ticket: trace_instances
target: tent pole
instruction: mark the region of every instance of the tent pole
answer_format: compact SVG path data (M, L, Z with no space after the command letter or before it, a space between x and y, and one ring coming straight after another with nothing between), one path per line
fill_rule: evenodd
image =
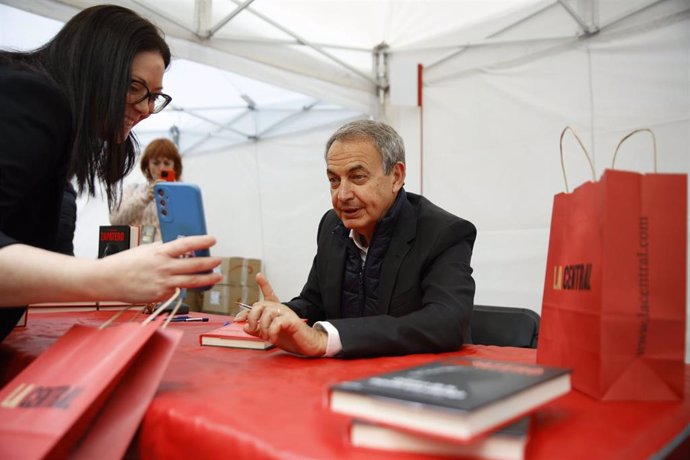
M419 108L419 118L420 140L420 195L424 196L424 126L423 119L424 121L423 91L423 64L418 64L417 69L417 97L417 104Z

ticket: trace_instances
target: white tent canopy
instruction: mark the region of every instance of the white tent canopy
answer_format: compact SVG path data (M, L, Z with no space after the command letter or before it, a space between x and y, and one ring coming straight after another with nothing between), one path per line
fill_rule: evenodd
M144 144L154 135L165 135L173 124L180 129L180 144L185 154L185 180L202 185L209 228L219 239L215 254L263 258L266 270L280 297L286 300L299 291L312 261L317 222L330 203L324 172L323 145L334 128L346 119L365 115L388 121L405 137L408 173L406 188L475 223L479 229L473 259L477 284L476 303L521 306L540 311L553 195L564 190L558 154L559 134L566 125L573 126L594 158L597 178L610 163L615 144L631 130L647 126L656 132L659 171L687 173L690 169L690 3L686 0L363 1L273 0L237 1L221 0L113 1L141 12L165 30L177 59L165 80L166 89L173 88L176 108L149 119L157 125L136 130ZM79 208L77 248L81 256L95 257L95 225L108 223L103 204L92 200ZM64 21L80 9L98 2L1 0L17 8ZM650 136L638 135L627 141L617 168L649 172L652 168ZM592 178L575 141L569 136L565 144L568 181L571 187ZM206 66L246 77L242 84L232 84L223 76L198 78L197 68ZM217 107L189 115L205 90L217 95ZM422 107L417 106L417 64L422 65ZM299 113L280 124L282 103ZM254 114L243 95L268 111ZM287 90L289 96L272 98L276 87ZM219 107L236 107L219 117ZM261 81L263 86L249 86L249 79ZM5 27L0 9L0 39ZM142 180L137 173L126 180ZM226 83L227 93L216 93ZM265 130L269 135L250 137Z

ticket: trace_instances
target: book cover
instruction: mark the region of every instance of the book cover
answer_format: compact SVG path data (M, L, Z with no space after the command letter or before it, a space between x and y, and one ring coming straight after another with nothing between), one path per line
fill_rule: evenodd
M523 417L517 421L495 432L469 443L459 443L440 438L433 437L360 420L353 420L350 427L350 441L353 446L358 447L396 452L414 453L438 456L484 458L498 460L523 460L528 437L529 423L529 417Z
M99 226L99 235L98 258L102 258L140 245L140 226L118 225L111 225L109 226Z
M210 346L253 349L268 349L273 347L273 344L262 339L248 334L243 329L245 322L234 322L220 328L204 333L200 334L199 338L201 346Z
M454 358L356 380L341 382L330 387L330 406L333 411L394 427L398 427L455 440L467 440L503 425L570 391L570 370L536 365L468 358Z

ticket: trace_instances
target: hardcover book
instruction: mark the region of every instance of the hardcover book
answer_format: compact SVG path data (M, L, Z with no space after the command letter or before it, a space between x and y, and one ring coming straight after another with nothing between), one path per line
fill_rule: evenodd
M342 382L330 387L330 406L333 411L386 425L459 441L466 441L503 425L570 391L570 370L536 365L468 358L454 358L356 380Z
M228 325L222 327L199 335L200 345L205 346L230 347L233 348L259 349L268 349L273 347L273 344L262 339L248 334L243 329L245 322L233 322Z
M98 258L102 258L140 245L140 226L118 225L111 225L109 226L99 226L99 235Z
M350 441L353 446L395 452L415 453L438 456L484 458L498 460L523 460L528 437L529 417L524 417L502 429L469 443L452 442L442 438L432 437L399 429L359 420L353 420L350 429Z

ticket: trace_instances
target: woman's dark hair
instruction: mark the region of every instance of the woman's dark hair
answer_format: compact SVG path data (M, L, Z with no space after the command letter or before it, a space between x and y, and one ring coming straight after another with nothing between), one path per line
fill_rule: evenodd
M160 30L149 21L129 9L112 5L100 5L85 9L73 17L52 40L33 52L21 53L0 52L0 62L27 68L45 74L59 85L67 96L72 112L72 149L68 175L75 178L80 193L84 191L95 196L97 179L103 184L111 207L117 200L120 190L120 181L134 168L138 147L136 140L131 133L123 140L126 99L131 82L131 64L136 54L143 51L159 52L166 68L170 65L171 54Z
M150 142L145 149L140 162L140 167L145 176L149 181L157 179L159 178L152 178L149 170L149 162L155 159L168 159L173 161L176 181L181 181L183 167L182 165L181 156L177 147L172 141L166 138L159 138Z

